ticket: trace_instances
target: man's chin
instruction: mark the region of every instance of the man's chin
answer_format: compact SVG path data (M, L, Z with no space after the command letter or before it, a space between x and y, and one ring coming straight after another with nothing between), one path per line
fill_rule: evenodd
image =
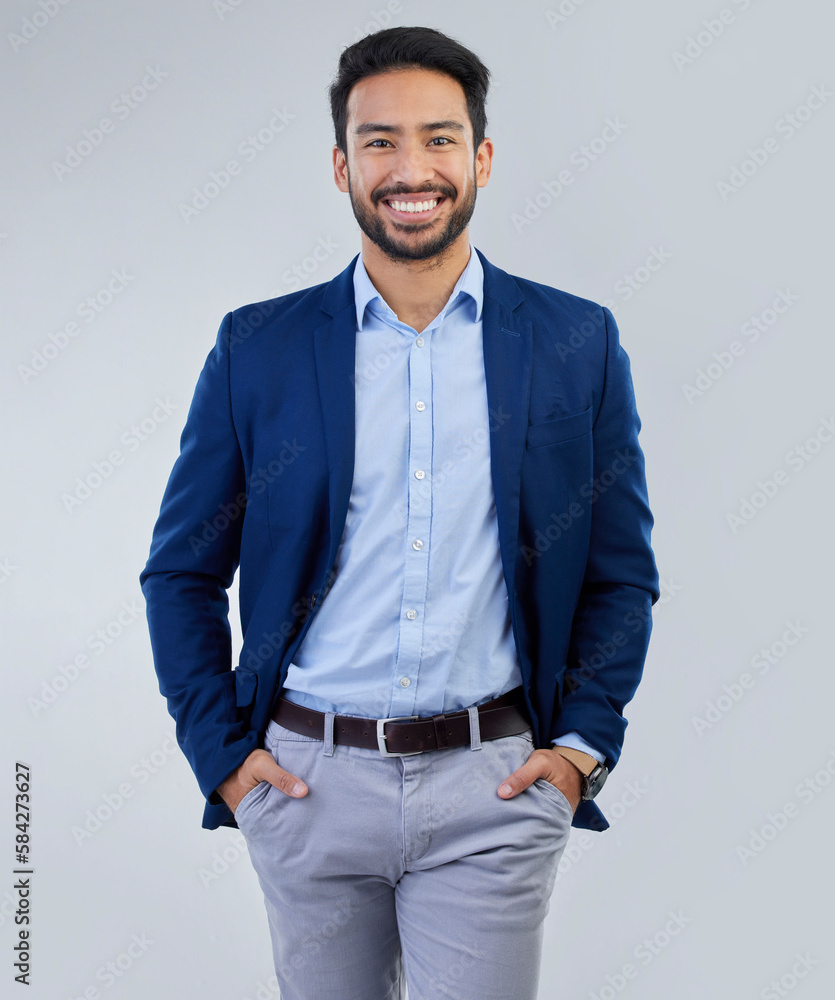
M369 212L357 212L355 207L354 216L362 232L378 250L392 261L398 263L427 261L435 259L443 260L465 228L471 213L463 220L454 216L445 220L438 218L414 223L402 222Z
M388 241L384 243L374 241L379 250L391 260L397 262L417 262L426 261L445 256L452 245L449 241L439 245L434 243L422 244Z

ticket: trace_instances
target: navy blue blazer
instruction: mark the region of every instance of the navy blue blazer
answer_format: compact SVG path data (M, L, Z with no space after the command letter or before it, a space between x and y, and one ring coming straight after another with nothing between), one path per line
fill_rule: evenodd
M177 739L207 800L203 818L205 829L237 825L215 788L260 745L291 661L326 593L344 526L353 476L356 321L352 278L354 261L330 282L234 310L225 316L198 381L153 535L149 558L140 576L159 686L176 724ZM651 629L651 607L659 597L659 580L650 541L650 514L629 361L610 310L589 300L509 274L493 265L478 251L484 270L483 347L490 420L491 471L510 614L536 747L549 747L551 738L573 730L605 754L610 770L619 759L626 722L622 713L640 681ZM232 671L227 591L238 568L243 649ZM609 826L596 802L584 802L576 810L573 826L601 830Z

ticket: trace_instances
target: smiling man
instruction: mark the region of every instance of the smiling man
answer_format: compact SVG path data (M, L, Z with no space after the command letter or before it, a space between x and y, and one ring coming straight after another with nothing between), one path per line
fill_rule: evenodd
M476 190L489 180L493 151L491 139L481 136L476 145L464 92L459 81L435 69L402 67L360 79L349 91L344 107L334 106L334 119L340 135L333 152L335 180L340 190L349 192L353 212L362 231L362 262L375 287L398 318L419 333L439 313L467 264L471 252L467 228L475 208Z
M283 1000L396 1000L407 984L412 1000L535 1000L539 978L544 918L571 826L603 831L608 825L593 799L620 756L626 722L622 711L639 684L660 584L649 539L652 525L629 365L611 312L591 301L502 271L471 246L468 231L478 189L489 182L494 146L485 134L488 70L473 52L432 28L406 27L376 32L344 50L331 91L334 183L347 194L362 233L360 254L332 282L228 312L201 374L141 578L161 690L177 723L178 740L206 797L204 827L240 826L263 890ZM239 566L243 649L232 671L227 591Z

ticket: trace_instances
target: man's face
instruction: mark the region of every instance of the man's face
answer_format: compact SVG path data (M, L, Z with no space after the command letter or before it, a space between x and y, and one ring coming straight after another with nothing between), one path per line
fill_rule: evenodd
M349 193L354 214L363 233L392 261L427 260L442 253L464 233L475 208L476 190L488 182L492 157L492 142L486 138L476 152L462 85L446 74L420 69L390 71L360 80L349 93L346 144L347 158L334 147L334 173L338 188Z

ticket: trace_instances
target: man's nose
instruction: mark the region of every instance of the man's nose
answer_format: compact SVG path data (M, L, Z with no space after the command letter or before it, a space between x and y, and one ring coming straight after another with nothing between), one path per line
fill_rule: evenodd
M392 168L392 180L411 186L416 187L434 177L435 173L428 153L421 143L413 145L405 145L399 150Z

